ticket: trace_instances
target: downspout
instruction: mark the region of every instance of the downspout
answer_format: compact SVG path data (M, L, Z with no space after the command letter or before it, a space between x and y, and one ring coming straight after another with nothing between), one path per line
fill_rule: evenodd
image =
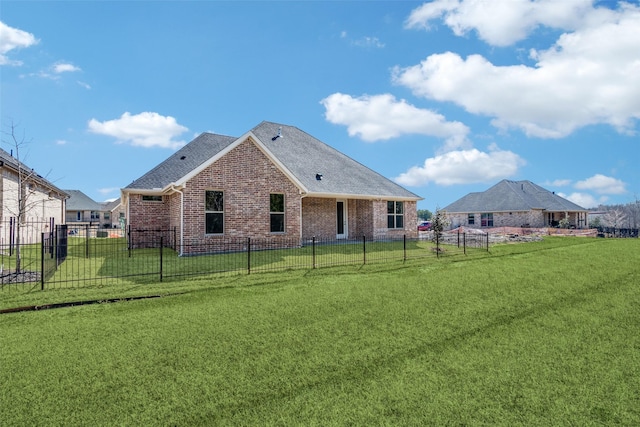
M180 206L180 249L179 256L183 256L183 242L184 234L183 236L184 224L184 196L183 189L178 189L180 190L176 190L180 193L181 197Z
M308 195L302 191L300 191L300 195L299 202L300 202L299 213L300 218L299 219L299 240L302 245L303 235L303 199Z
M180 216L179 220L180 236L180 241L179 246L180 244L179 256L183 256L183 243L184 235L183 237L184 225L184 192L183 194L184 187L180 187L175 185L171 185L170 190L177 192L181 195L180 202Z

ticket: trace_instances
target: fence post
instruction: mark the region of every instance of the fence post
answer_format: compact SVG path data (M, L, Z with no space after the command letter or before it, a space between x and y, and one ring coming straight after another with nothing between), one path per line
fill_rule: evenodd
M89 258L89 232L90 234L89 225L87 224L85 224L85 257L88 258Z
M316 267L316 253L315 236L313 236L312 239L312 264L314 270Z
M362 236L363 248L363 264L366 264L366 236L364 235Z
M251 272L251 239L249 236L247 239L247 274L249 275Z
M45 233L41 233L41 290L44 290L45 276L45 244L46 246L45 239Z
M406 238L406 234L404 234L403 237L403 262L406 262L407 258L407 248L406 244L407 242Z
M467 232L463 233L463 251L466 256L466 233Z
M438 259L439 257L440 249L439 242L439 238L440 234L437 230L436 233L436 253Z
M486 247L488 253L489 251L489 232L487 232L486 235Z
M159 257L160 264L159 267L160 282L162 282L163 278L163 237L161 234L160 238Z
M458 228L457 233L457 246L459 249L460 245L460 228Z
M14 249L15 231L14 226L15 228L15 219L14 217L10 217L9 222L9 256L13 256Z

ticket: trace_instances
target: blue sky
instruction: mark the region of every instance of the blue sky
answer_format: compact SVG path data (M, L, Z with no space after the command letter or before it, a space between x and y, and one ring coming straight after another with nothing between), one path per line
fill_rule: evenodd
M44 2L3 0L0 6L0 113L5 151L13 149L8 132L12 123L21 142L20 159L60 188L80 190L98 202L116 198L125 187L203 131L238 137L264 120L294 125L423 197L419 209L443 208L471 191L483 191L502 179L529 180L588 208L603 204L628 203L640 198L639 136L640 102L640 3L632 2L574 0L501 0L497 1L437 0L431 2L387 1L190 1Z

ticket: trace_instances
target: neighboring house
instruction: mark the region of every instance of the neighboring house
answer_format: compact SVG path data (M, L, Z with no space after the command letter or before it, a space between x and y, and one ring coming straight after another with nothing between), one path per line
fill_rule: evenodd
M529 181L517 181L503 180L484 192L471 193L465 196L444 208L453 227L463 226L476 227L500 227L504 226L523 227L557 227L562 219L567 218L570 227L581 228L588 228L588 210L541 187Z
M116 199L117 200L102 203L104 214L105 219L105 223L109 223L111 228L125 228L126 225L125 208L122 204L120 198Z
M65 202L69 195L38 174L33 170L4 150L0 148L0 244L5 245L11 240L15 243L15 225L19 218L21 225L21 243L32 243L41 241L41 233L50 232L53 225L64 223ZM22 203L19 202L22 194Z
M92 226L97 226L103 228L112 228L111 212L104 204L95 201L81 191L77 190L65 190L70 196L66 205L66 223L70 228L87 225Z
M127 209L127 218L132 229L177 229L177 242L185 253L192 244L215 244L226 238L310 239L314 237L326 239L361 237L374 238L416 236L417 202L421 198L308 134L295 127L263 122L239 138L203 133L160 164L122 190L122 200Z

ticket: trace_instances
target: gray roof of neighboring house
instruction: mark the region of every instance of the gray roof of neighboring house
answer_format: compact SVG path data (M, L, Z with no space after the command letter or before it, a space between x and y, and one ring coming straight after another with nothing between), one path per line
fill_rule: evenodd
M304 188L309 194L378 197L392 197L418 200L422 198L317 139L295 127L264 121L250 131L266 148L273 156ZM126 187L128 189L160 189L178 181L221 151L238 140L238 138L204 133L182 148L156 167ZM322 178L318 181L317 174L321 174ZM274 138L280 132L281 137Z
M79 190L65 190L71 197L67 200L66 207L66 211L104 211L103 204L96 202L92 199Z
M38 182L42 185L57 193L61 196L61 200L69 196L65 191L60 189L53 184L45 178L41 176L31 168L26 165L14 157L8 152L1 148L0 149L0 165L4 164L14 170L22 169L23 171L27 171L32 174L28 177L33 179Z
M121 201L120 198L114 199L116 200L106 202L102 202L101 205L104 211L112 211L117 208L120 204Z
M484 192L471 193L445 207L444 210L450 213L469 213L492 212L525 211L536 209L559 212L567 212L586 211L588 210L543 188L529 181L517 181L503 180Z

